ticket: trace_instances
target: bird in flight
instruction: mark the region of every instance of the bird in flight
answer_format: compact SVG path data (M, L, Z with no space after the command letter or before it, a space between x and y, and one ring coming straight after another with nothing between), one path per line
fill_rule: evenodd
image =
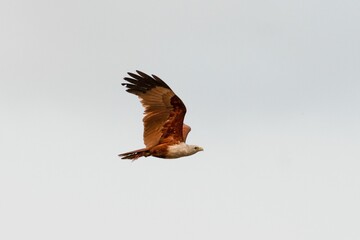
M154 75L150 76L142 72L137 70L136 73L128 73L129 77L123 78L128 82L121 84L127 88L126 91L139 97L142 104L145 109L143 120L144 128L143 139L146 147L141 149L120 154L118 155L124 159L135 160L141 157L146 157L151 156L168 159L177 158L191 155L204 150L200 147L195 145L189 145L185 143L187 136L191 129L189 126L183 123L186 112L186 107L182 101L171 89L167 84L158 77Z

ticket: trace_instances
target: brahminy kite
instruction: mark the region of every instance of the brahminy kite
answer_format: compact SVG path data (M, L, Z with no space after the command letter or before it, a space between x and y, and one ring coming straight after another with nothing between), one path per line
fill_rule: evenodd
M171 89L167 84L158 77L154 75L150 76L142 72L137 70L136 73L128 73L129 77L123 78L129 83L121 83L126 87L126 91L130 93L138 96L144 108L145 108L143 121L144 127L143 139L146 147L138 150L119 154L122 159L136 160L140 157L146 157L151 156L169 159L182 157L191 155L204 150L200 147L195 145L189 145L185 143L187 136L191 129L189 126L183 123L186 112L186 107L182 101Z

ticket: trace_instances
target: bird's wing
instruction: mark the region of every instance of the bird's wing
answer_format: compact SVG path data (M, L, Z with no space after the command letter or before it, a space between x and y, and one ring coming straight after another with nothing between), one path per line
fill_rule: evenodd
M144 142L147 148L154 146L161 143L184 142L183 127L183 122L186 111L186 108L180 98L176 96L169 86L158 77L154 75L150 76L140 71L136 71L138 74L128 73L130 77L126 77L124 78L128 83L121 84L127 87L127 92L137 95L140 99L143 106L145 108L143 121L144 125Z
M191 127L185 124L183 124L183 139L185 143L186 141L186 139L188 134L191 130Z

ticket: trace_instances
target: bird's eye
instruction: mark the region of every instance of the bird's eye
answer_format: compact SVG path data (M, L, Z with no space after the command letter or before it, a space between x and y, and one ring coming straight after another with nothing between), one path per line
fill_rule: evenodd
M197 145L196 147L194 147L195 150L199 150L198 149Z

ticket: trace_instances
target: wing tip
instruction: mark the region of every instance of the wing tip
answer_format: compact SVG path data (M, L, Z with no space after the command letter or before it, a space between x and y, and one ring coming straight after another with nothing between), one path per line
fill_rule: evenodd
M131 72L127 72L127 74L131 77L124 77L123 79L130 83L122 83L122 85L127 87L128 89L132 88L133 89L137 89L141 92L145 92L153 88L158 87L163 87L171 90L171 88L162 80L157 76L153 74L151 76L139 70L134 70L137 72L135 73Z

